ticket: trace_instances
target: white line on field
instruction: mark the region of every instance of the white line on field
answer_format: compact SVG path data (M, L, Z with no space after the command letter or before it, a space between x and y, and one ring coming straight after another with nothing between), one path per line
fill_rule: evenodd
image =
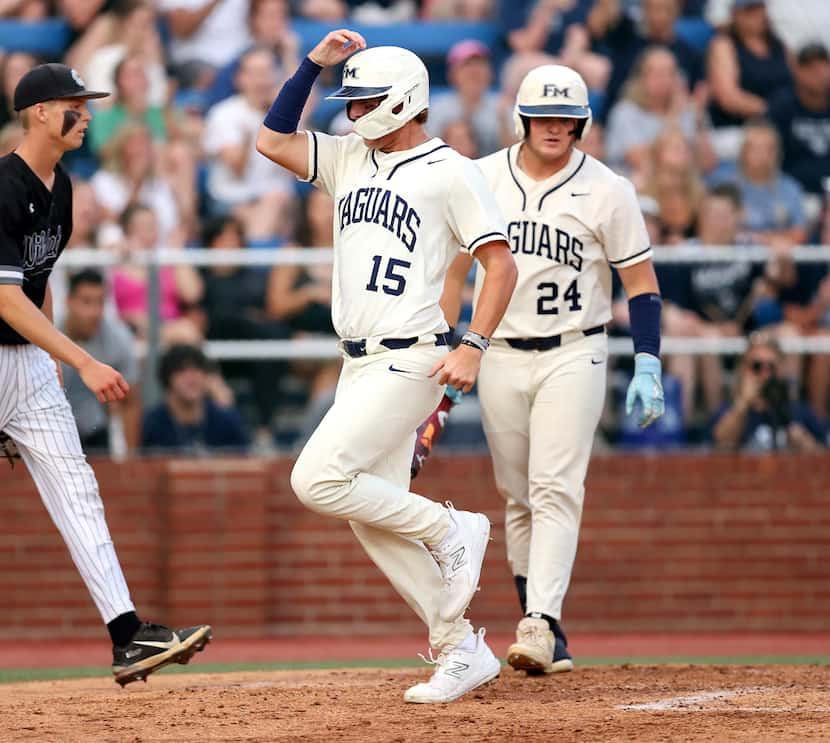
M704 692L694 695L670 697L650 702L638 704L618 705L617 709L632 711L639 711L704 710L709 709L705 703L725 700L740 696L762 692L774 691L774 687L744 687L735 689L722 689Z
M788 707L731 707L725 708L711 709L706 711L753 712L776 713L797 714L830 713L830 707L816 707L810 708Z

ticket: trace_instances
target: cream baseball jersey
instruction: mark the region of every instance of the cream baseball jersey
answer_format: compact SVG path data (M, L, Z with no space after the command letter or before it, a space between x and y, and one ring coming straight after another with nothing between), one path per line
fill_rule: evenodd
M493 337L500 338L522 338L545 337L604 324L611 319L612 268L624 268L650 258L652 253L646 228L632 184L589 155L575 149L565 168L547 180L535 181L518 168L516 160L521 144L516 144L477 161L508 222L508 239L518 270L518 281L507 310ZM483 282L483 271L477 271L475 300Z
M507 240L507 229L497 204L478 167L437 138L409 150L387 153L367 148L356 134L339 137L308 131L308 180L334 197L334 252L332 302L333 325L339 336L346 339L414 337L447 331L448 326L439 305L446 272L460 249L473 253L478 247L494 240Z

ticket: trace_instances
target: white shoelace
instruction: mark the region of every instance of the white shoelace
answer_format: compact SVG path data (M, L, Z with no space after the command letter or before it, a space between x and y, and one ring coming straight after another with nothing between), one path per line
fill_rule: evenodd
M428 657L424 656L422 653L418 653L418 655L426 664L431 665L441 665L446 659L448 655L441 651L437 657L433 657L433 649L430 647L428 651Z
M440 652L437 657L434 657L432 648L429 648L428 653L429 658L418 652L419 657L427 664L436 667L430 679L430 683L437 678L441 672L445 663L449 660L449 653Z

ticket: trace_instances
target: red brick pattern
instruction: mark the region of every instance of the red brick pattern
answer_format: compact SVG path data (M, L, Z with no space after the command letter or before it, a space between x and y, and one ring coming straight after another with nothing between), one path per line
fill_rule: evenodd
M826 630L830 608L830 460L824 456L759 457L676 455L655 457L602 456L592 461L577 565L564 611L567 628L581 631L819 631ZM250 460L155 460L122 464L93 462L101 483L109 524L138 608L144 616L177 625L207 620L226 636L418 633L421 625L362 552L345 523L315 515L299 506L288 485L291 462ZM19 637L101 636L99 618L24 468L18 466L0 485L0 604L5 630ZM474 601L471 617L494 631L509 631L517 620L517 603L505 561L500 500L494 489L489 460L484 457L433 458L413 486L427 496L487 512L495 524L481 591Z

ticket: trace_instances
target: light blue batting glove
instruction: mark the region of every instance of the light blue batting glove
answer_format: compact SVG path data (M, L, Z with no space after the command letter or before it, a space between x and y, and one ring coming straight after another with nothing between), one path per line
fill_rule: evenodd
M636 401L640 400L642 407L642 414L639 421L639 426L644 429L662 416L665 410L663 389L661 379L661 363L658 357L646 353L640 353L635 355L635 368L634 375L628 387L626 397L626 414L630 415L634 409Z
M452 400L453 404L458 404L461 400L463 396L463 390L457 389L451 385L446 385L445 391L445 395Z

